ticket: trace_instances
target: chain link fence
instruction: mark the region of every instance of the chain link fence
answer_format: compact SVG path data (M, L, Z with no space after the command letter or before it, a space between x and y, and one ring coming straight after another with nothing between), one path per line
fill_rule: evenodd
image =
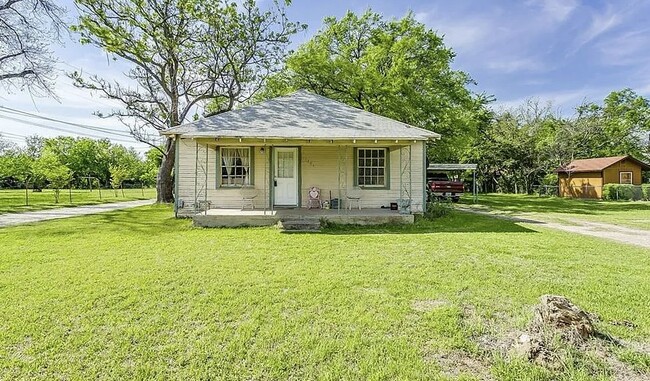
M584 185L580 186L560 186L541 185L533 186L533 193L542 196L550 196L567 197L585 199L599 199L617 201L650 201L650 184L635 185L627 184L607 184L603 186Z
M13 182L11 187L0 187L0 213L13 210L13 208L21 208L56 204L69 205L108 202L116 201L120 199L141 199L155 197L155 192L150 188L146 187L144 183L136 180L125 181L119 188L100 187L97 179L89 177L83 179L91 179L86 187L78 187L79 182L74 179L70 181L63 187L57 189L47 186L37 186L33 183ZM87 184L84 180L81 184Z
M541 185L535 185L531 188L533 188L533 193L536 194L540 196L559 196L559 187L557 186Z

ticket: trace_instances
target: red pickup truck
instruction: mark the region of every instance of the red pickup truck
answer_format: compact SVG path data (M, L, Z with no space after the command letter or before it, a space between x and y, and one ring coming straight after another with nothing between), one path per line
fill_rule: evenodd
M464 186L462 181L451 181L446 173L427 172L427 189L429 201L433 198L442 199L450 199L454 202L458 202L464 191Z

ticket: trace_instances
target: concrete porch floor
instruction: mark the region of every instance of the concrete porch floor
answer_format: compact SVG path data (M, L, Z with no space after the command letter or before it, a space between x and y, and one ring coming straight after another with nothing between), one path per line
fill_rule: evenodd
M297 220L324 220L328 222L340 224L369 225L392 224L413 224L414 216L410 214L401 214L397 211L392 211L388 209L354 209L350 210L293 208L291 209L262 210L220 209L211 209L205 212L194 214L192 218L194 226L203 227L227 227L250 226L271 226L276 224L280 221Z

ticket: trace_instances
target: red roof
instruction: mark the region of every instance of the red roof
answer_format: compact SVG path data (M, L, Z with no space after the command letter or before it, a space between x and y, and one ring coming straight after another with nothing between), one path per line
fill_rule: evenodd
M556 169L556 172L599 172L623 160L627 159L640 165L643 170L650 170L650 165L636 159L629 155L624 156L620 156L597 158L575 160L563 167Z

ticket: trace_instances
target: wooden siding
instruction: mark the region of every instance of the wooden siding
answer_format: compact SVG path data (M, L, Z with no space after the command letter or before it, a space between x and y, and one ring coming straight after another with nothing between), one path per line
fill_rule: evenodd
M586 172L572 173L570 177L567 173L559 173L559 195L562 197L587 198L602 198L602 189L603 185L613 183L618 184L620 181L620 172L633 172L633 185L641 185L642 181L641 167L636 163L629 160L623 160L605 169L601 172Z
M602 176L600 172L585 172L583 173L573 173L570 177L565 173L559 173L559 192L561 197L586 198L602 198Z
M613 183L620 183L620 172L633 172L633 185L642 185L641 167L636 163L629 160L623 160L607 168L603 172L604 184Z
M211 202L212 208L242 208L242 202L239 188L218 187L218 161L217 149L221 146L241 147L248 146L254 147L253 163L254 175L254 186L260 192L254 203L256 208L261 209L265 207L266 199L264 195L265 170L267 165L270 174L270 162L271 146L266 146L264 154L259 153L264 142L250 143L204 141L189 139L181 139L179 143L178 184L179 199L183 201L186 207L194 203L195 195L196 162L197 142L199 146L199 155L205 161L205 148L208 144L207 155L207 199ZM317 143L297 142L293 145L290 139L285 145L278 145L278 147L300 147L300 193L301 205L307 205L307 190L313 185L322 189L322 200L329 200L330 190L333 198L339 197L338 180L339 142L329 143ZM391 202L396 202L400 195L400 151L394 142L370 143L374 147L385 147L389 149L390 160L389 161L390 189L363 189L361 203L363 208L378 208L382 206L388 207ZM424 185L424 141L411 142L411 167L412 211L418 213L423 211ZM369 143L353 144L351 140L345 147L347 169L346 188L351 188L354 183L354 147L368 147ZM204 172L200 169L198 183L205 182ZM340 193L345 203L345 189Z

